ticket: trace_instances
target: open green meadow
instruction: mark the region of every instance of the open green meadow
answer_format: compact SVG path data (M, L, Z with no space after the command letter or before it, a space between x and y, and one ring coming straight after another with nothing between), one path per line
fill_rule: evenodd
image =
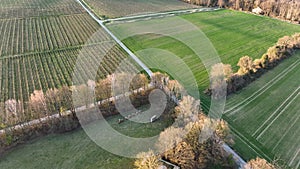
M247 55L255 58L259 58L266 52L268 48L276 43L278 39L286 35L290 35L300 31L300 27L299 26L266 17L262 17L235 11L227 10L219 10L221 11L199 13L180 16L182 18L198 27L202 31L204 32L217 51L223 63L231 64L235 72L238 68L237 63L240 57ZM144 49L152 48L161 49L172 53L181 58L184 62L191 70L194 76L197 81L204 109L208 110L210 99L204 95L203 92L208 86L209 82L207 71L198 56L197 57L191 49L174 38L152 34L147 34L127 38L123 41L131 50L137 52ZM147 21L139 21L131 23L109 24L108 26L116 35L124 33L128 27L134 29L135 24L148 24L151 28L151 22L155 23L155 19ZM160 56L158 55L151 58L139 57L146 65L155 62L161 66L174 64L169 60L165 60ZM177 72L181 65L177 65L173 63L177 66L171 66L173 72ZM164 18L156 20L163 22Z
M82 128L68 133L51 135L31 141L27 144L18 146L5 154L0 158L0 164L1 168L10 169L14 169L18 168L27 169L37 168L44 169L53 168L68 169L72 168L85 169L93 169L97 168L106 169L124 169L133 168L134 159L122 157L112 154L101 148L90 139L86 134ZM161 118L153 123L142 124L130 121L126 121L118 125L118 119L123 116L119 115L106 119L109 124L117 131L125 135L129 135L136 138L149 137L159 134L162 130L171 124L170 118Z

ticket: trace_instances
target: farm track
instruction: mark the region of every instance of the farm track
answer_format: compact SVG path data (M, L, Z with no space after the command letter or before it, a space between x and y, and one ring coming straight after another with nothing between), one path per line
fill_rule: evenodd
M284 139L288 132L290 132L292 127L294 127L295 123L296 124L300 117L300 115L298 115L297 118L294 119L294 120L289 127L281 137L279 141L277 142L275 146L273 146L272 151L274 151L282 141Z
M266 91L283 78L284 78L286 74L287 74L297 67L299 65L300 61L300 59L298 60L288 67L274 78L267 83L265 85L255 92L250 96L237 104L230 108L225 111L225 114L230 116L235 114L237 112L243 108L248 105L258 97L260 96Z
M269 128L274 122L274 121L278 119L278 118L291 104L292 103L293 103L295 99L299 96L300 92L299 93L300 85L293 93L289 95L289 97L285 99L283 103L275 110L263 124L259 126L259 128L251 135L257 139L259 139ZM270 123L269 121L272 119L272 120ZM260 130L263 128L263 129L261 132ZM256 134L260 133L259 134L259 135Z

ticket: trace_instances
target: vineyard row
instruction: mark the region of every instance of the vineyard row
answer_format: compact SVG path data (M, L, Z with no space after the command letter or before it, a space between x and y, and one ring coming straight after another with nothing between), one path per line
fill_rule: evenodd
M6 20L0 20L0 56L16 55L31 52L36 52L48 50L53 50L65 47L71 46L75 46L85 44L88 39L92 37L92 36L99 28L96 22L91 19L87 14L77 14L79 15L62 16L39 18L10 19ZM97 39L100 41L108 40L110 38L104 33Z

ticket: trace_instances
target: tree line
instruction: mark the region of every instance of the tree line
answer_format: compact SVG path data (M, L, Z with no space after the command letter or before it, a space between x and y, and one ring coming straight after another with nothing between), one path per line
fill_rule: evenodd
M222 90L222 86L225 82L227 83L227 95L234 93L240 90L259 77L268 70L273 68L277 65L283 60L293 55L296 51L300 49L300 32L290 36L285 36L279 39L277 43L273 46L269 48L265 54L260 58L255 60L248 56L244 56L240 58L238 64L239 68L237 72L233 73L231 66L232 65L220 63L212 66L210 74L212 81L208 90L205 92L210 95L214 94L216 98L217 97L222 95L221 91L222 92L226 91L226 90Z
M85 115L96 113L89 109L92 103L97 106L104 117L114 115L118 113L114 103L116 96L112 88L116 89L121 93L128 90L132 92L130 96L133 105L137 107L148 103L148 96L152 89L148 87L149 81L148 79L144 74L132 75L124 73L115 74L109 75L104 79L97 81L97 82L90 80L85 84L74 86L66 86L56 89L49 89L45 92L41 90L36 90L31 94L29 99L26 103L19 100L10 99L0 104L0 152L4 151L8 148L27 141L39 136L51 133L64 132L76 129L80 126L78 117L77 116L82 114L85 116L80 116L80 122L87 123L91 120L98 120L96 119L87 119L92 115ZM115 79L124 80L133 79L129 85L129 89L125 89L124 83L115 83ZM80 112L78 111L75 112L77 106L83 106L85 109ZM94 94L95 98L88 97Z
M183 0L183 1L194 4L204 6L214 7L215 6L223 7L237 10L248 11L252 12L251 11L256 8L259 7L263 10L261 14L272 17L277 17L282 19L289 20L296 23L300 23L300 1L296 0Z

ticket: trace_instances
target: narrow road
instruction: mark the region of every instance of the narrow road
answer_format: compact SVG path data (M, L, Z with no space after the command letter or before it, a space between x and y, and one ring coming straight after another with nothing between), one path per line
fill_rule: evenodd
M246 164L246 162L233 150L228 145L224 143L223 145L222 145L224 149L227 153L231 154L235 162L238 164L239 168L239 169L243 169Z
M123 48L129 55L132 59L138 63L146 72L151 78L152 75L152 71L137 57L131 50L127 48L128 47L116 37L104 24L103 21L97 18L80 0L76 0L88 13L106 32Z
M219 8L196 8L192 9L178 10L166 12L151 13L147 14L137 15L123 17L111 19L107 19L102 22L107 23L105 22L121 21L128 20L145 18L154 17L172 16L177 15L188 14L201 12L214 11L221 9Z

